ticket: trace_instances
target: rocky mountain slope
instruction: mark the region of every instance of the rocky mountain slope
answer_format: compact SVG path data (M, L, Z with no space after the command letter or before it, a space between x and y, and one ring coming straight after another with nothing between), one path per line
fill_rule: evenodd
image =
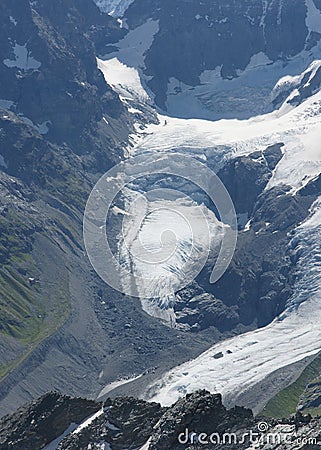
M316 450L320 448L320 419L298 413L290 419L272 420L254 419L251 410L238 407L228 410L222 404L220 394L212 395L206 391L198 391L179 401L169 408L162 408L159 404L143 402L133 398L117 398L101 404L79 398L75 399L57 394L51 393L28 405L19 409L15 414L3 418L0 423L0 438L1 448L17 450L22 449L69 450L102 449L123 450L127 448L164 450L173 449L234 449L259 448L290 449L303 448Z
M120 100L118 94L107 85L97 66L95 45L105 45L112 35L121 36L122 32L114 19L101 13L92 2L61 2L59 8L52 8L45 2L1 2L0 13L3 22L0 72L1 82L1 159L1 312L0 317L1 393L1 412L5 413L16 408L23 401L34 398L55 386L66 391L96 396L108 381L137 371L142 372L157 363L151 356L156 346L166 353L169 339L179 345L174 332L169 335L166 328L154 323L131 303L128 311L128 301L117 296L103 285L91 270L82 245L82 215L89 192L100 174L122 158L129 144L129 135L135 131L134 122L157 121L153 112L145 106L145 116L136 118ZM155 344L154 339L145 341L138 326L124 333L124 325L131 321L144 324L144 335L156 335L159 341ZM133 347L134 336L139 344ZM137 353L147 356L137 359ZM121 358L126 347L126 357Z

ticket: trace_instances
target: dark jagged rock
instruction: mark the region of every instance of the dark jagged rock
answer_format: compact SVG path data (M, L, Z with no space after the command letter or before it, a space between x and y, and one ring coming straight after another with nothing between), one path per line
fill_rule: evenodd
M283 186L273 188L262 192L271 174L266 165L264 170L267 175L264 183L261 182L262 173L256 179L254 167L257 163L251 156L238 165L233 162L233 175L226 177L227 186L233 195L233 188L236 177L244 181L239 185L248 187L244 196L235 198L236 208L240 211L245 211L245 205L250 212L251 221L249 229L240 233L235 254L230 266L221 279L213 287L208 283L211 267L206 266L197 279L199 284L230 309L229 316L232 311L234 316L238 318L238 322L248 327L255 323L259 326L265 326L281 313L292 293L292 282L291 273L295 263L289 251L289 246L291 237L287 234L308 215L309 209L317 193L315 187L313 190L314 196L289 195L289 187ZM280 159L280 145L269 149L270 154L276 156L271 167ZM249 171L248 167L253 167L252 176L244 176ZM259 180L257 186L254 180ZM224 318L224 308L221 309ZM223 168L222 174L226 174Z
M321 174L316 177L316 178L312 180L302 188L298 191L298 194L304 196L319 196L321 193Z
M78 450L87 449L92 442L108 442L114 450L122 450L126 448L138 448L144 444L153 432L154 427L166 409L155 403L149 403L133 398L123 398L121 397L114 400L107 399L104 405L104 413L96 419L90 426L85 428L77 434L71 435L65 438L58 447L58 450Z
M104 115L118 119L122 116L123 121L129 123L125 109L118 96L106 83L96 64L96 51L93 36L99 27L104 30L106 42L118 29L117 22L108 15L101 13L91 0L61 2L52 7L43 1L33 2L26 0L18 1L2 1L0 8L0 16L4 25L1 30L1 39L5 44L0 50L0 59L5 62L0 66L0 98L11 102L11 109L25 121L31 124L53 142L61 144L67 142L76 154L100 153L100 165L103 153L99 148L108 145L108 156L104 155L104 166L108 168L117 144L111 137L111 131L107 126L99 129L98 124ZM17 46L21 53L26 53L25 59L15 60L15 53Z
M158 404L130 398L120 397L113 400L108 399L102 408L98 403L82 399L74 399L53 393L48 394L35 402L20 409L13 415L4 417L0 423L0 441L2 449L25 450L40 450L48 443L55 442L56 450L81 450L110 448L116 450L148 448L149 450L216 449L244 450L254 443L257 449L264 449L273 435L283 437L275 442L275 450L295 450L297 443L305 439L309 446L300 448L319 449L320 429L320 419L314 419L309 415L298 413L292 417L282 420L254 418L251 410L237 406L228 410L223 406L220 394L211 394L204 389L185 396L170 407L163 408ZM208 440L207 446L198 441ZM80 428L75 425L84 419Z
M97 46L103 47L113 36L118 39L124 34L115 19L99 11L91 0L49 2L22 0L4 1L0 5L1 30L0 67L0 253L0 291L1 415L13 410L18 406L47 391L53 386L65 392L88 395L93 386L84 375L88 370L97 391L101 389L98 374L102 371L97 360L102 360L110 345L105 317L99 317L93 312L98 288L85 257L82 242L82 215L89 193L98 177L123 157L129 134L133 131L134 115L129 113L117 94L106 83L96 63ZM78 336L77 346L72 325L85 329L94 329L84 341ZM55 357L60 356L34 380L32 373L49 359ZM75 319L75 313L82 310L82 320ZM72 381L63 365L70 367ZM149 122L149 114L145 115L141 122ZM71 280L74 276L79 278L74 284ZM6 396L13 396L6 404ZM16 387L23 382L25 388ZM66 328L60 329L68 321Z
M209 435L214 432L223 433L237 425L245 425L251 423L252 417L252 412L246 409L236 407L229 411L223 406L220 394L212 395L206 391L199 391L192 394L188 394L185 398L178 401L170 408L165 412L155 428L149 447L150 450L165 450L169 449L182 448L178 443L178 436L187 429L191 432L199 433L203 432Z
M258 196L262 193L272 175L272 172L282 157L281 149L282 144L278 144L269 147L263 152L255 152L247 156L236 157L225 165L218 173L219 178L221 179L228 191L233 201L237 213L241 214L245 212L249 218L252 214L253 208Z
M107 399L103 406L104 410L75 433L70 432L66 437L62 436L72 423L78 424L100 410L101 404L83 399L75 399L55 393L48 394L26 406L21 408L13 415L4 417L0 423L0 445L5 450L11 448L15 450L37 450L60 437L58 444L58 450L83 450L94 447L88 446L105 442L109 444L113 450L122 450L126 448L139 448L151 437L150 450L166 450L176 448L178 435L187 428L195 432L205 432L210 433L215 431L222 433L232 428L253 424L253 417L250 410L238 407L228 410L222 405L222 400L219 394L213 395L206 391L198 391L183 398L169 408L162 408L159 404L146 402L132 398L117 398L113 400Z
M93 414L99 410L101 406L98 402L77 398L72 398L55 393L49 393L39 399L24 407L19 408L17 412L11 416L5 416L0 423L0 445L2 450L36 450L41 449L59 436L73 423L79 424L87 417Z
M192 330L197 331L211 327L215 327L221 332L232 329L237 325L239 318L236 307L229 307L209 293L204 292L199 295L195 295L194 291L188 293L185 289L179 293L177 302L175 304L175 311L177 318L178 328L180 324L188 325ZM188 302L184 301L187 296L188 295L192 297Z

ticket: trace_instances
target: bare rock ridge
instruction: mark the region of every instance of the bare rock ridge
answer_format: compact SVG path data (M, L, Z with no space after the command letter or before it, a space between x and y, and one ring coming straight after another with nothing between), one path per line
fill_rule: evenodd
M149 450L209 449L244 449L255 442L257 448L264 448L271 436L277 436L274 448L290 450L296 448L297 443L306 440L307 446L301 448L317 450L320 446L320 418L312 420L311 416L298 413L289 419L277 420L258 418L254 419L252 413L249 409L238 407L227 410L223 405L219 394L212 395L206 391L199 391L182 398L169 408L163 408L157 403L148 403L129 397L120 397L113 400L108 399L102 404L79 398L74 399L54 393L49 393L38 400L21 408L13 415L4 417L0 423L0 442L2 450L40 450L54 444L58 450L79 450L105 448L120 450L127 448L142 448L148 442ZM209 442L204 446L204 438Z

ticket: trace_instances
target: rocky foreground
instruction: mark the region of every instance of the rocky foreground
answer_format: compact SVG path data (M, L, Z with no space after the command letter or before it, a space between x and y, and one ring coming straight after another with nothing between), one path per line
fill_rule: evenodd
M211 394L206 391L198 391L181 399L169 408L164 408L155 403L149 403L130 397L120 397L112 400L108 398L103 404L89 400L78 398L73 398L56 393L49 393L37 400L21 408L14 414L5 416L0 422L0 446L2 450L10 449L33 450L43 449L52 450L110 449L114 450L135 449L149 450L190 449L245 449L252 448L269 449L321 449L321 417L313 418L309 415L303 416L300 412L288 419L279 420L254 417L251 410L237 406L229 410L224 407L220 394Z

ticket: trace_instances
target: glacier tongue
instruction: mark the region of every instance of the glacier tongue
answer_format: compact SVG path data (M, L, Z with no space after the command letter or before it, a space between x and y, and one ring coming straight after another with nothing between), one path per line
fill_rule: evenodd
M197 358L171 370L160 380L148 387L144 395L147 400L159 402L164 406L170 405L182 396L198 389L207 389L214 393L221 392L226 402L237 402L238 396L261 381L268 375L279 369L299 361L308 356L316 354L321 350L321 331L320 327L321 311L321 197L313 206L309 217L295 232L293 243L300 251L300 255L297 265L297 274L296 290L289 303L287 310L269 326L233 338L217 344ZM221 352L224 356L216 360L215 355Z
M127 209L130 213L124 217L123 226L123 240L120 244L120 258L125 268L123 282L126 283L126 270L131 270L139 281L136 287L143 309L149 314L165 321L171 326L175 326L175 315L173 309L175 298L175 293L183 283L187 284L194 274L199 272L205 263L210 249L219 246L222 234L222 229L214 214L203 205L198 205L187 197L149 201L144 201L138 196L137 200L130 203Z

